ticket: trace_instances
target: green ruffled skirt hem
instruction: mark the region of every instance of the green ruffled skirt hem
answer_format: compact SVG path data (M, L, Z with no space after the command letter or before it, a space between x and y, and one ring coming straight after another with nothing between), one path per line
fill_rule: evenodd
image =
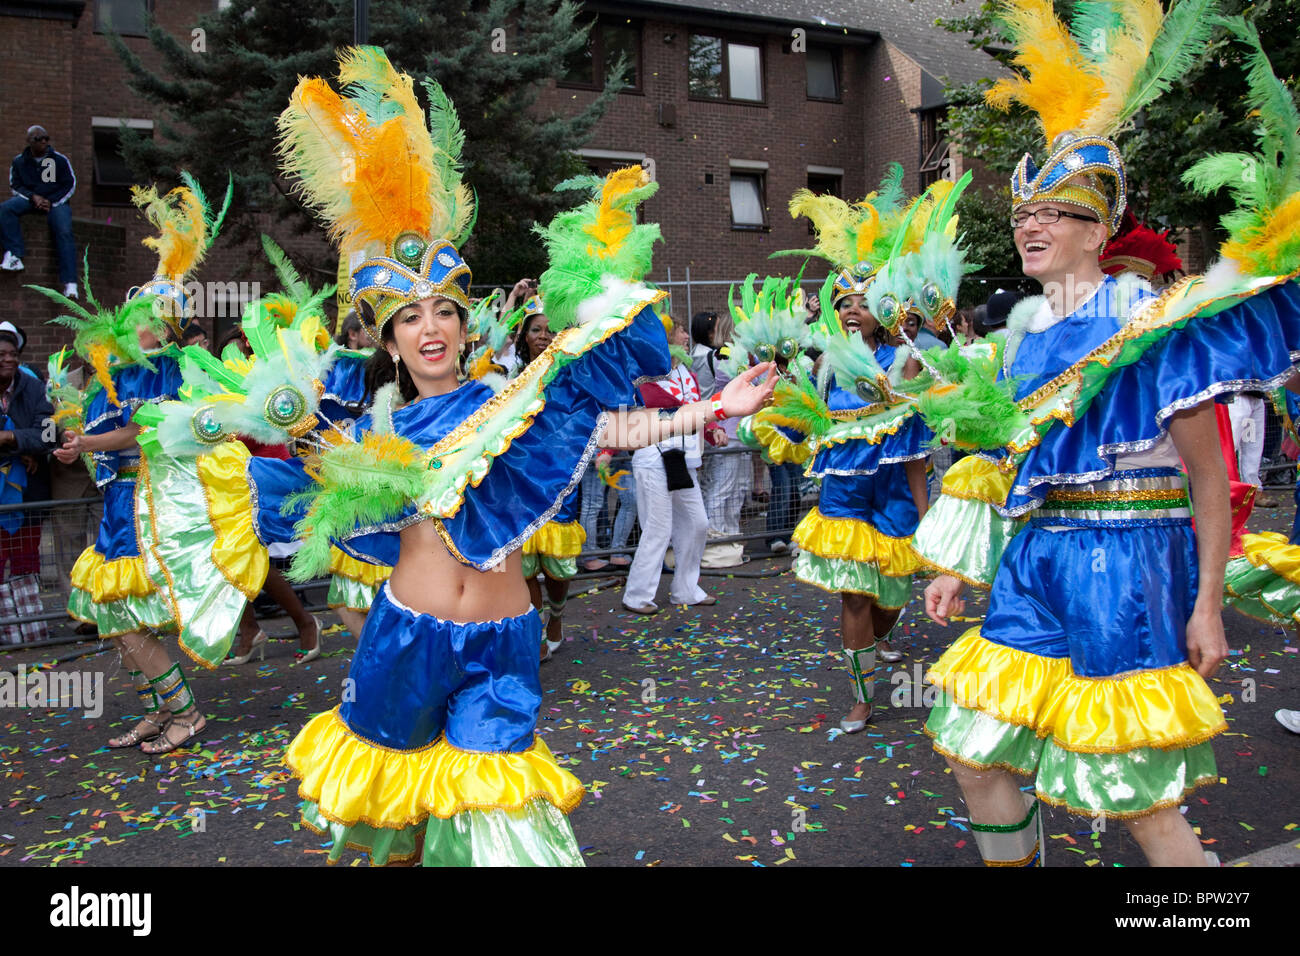
M94 624L102 637L111 637L145 629L168 630L175 628L174 614L161 594L155 591L143 597L131 596L115 601L96 603L88 591L73 587L70 593L67 609L70 616L80 621Z
M1300 624L1300 587L1267 567L1256 567L1244 556L1229 561L1225 569L1224 604L1262 622L1287 627Z
M585 866L566 814L544 799L536 799L515 810L465 810L446 820L431 816L419 823L396 829L378 827L362 822L347 824L331 821L322 816L315 802L307 801L302 806L302 822L309 828L332 839L328 862L336 864L347 847L369 853L372 865L416 860L425 866Z
M540 572L552 580L569 580L575 577L577 573L577 557L560 558L534 553L524 553L522 557L523 576L527 579L533 578Z
M872 597L879 607L892 610L904 607L911 598L912 577L891 577L881 574L875 564L844 559L822 557L802 549L794 560L792 566L796 579L826 591L836 593L850 592Z
M1004 722L985 713L953 704L949 696L941 692L924 729L933 738L935 750L965 765L980 769L998 768L1035 777L1037 796L1045 802L1079 815L1124 819L1143 816L1164 808L1181 804L1188 792L1219 779L1212 747L1208 741L1185 748L1167 749L1144 748L1112 753L1081 753L1064 750L1050 738L1039 738L1034 729Z
M332 608L346 608L364 614L370 610L378 589L339 574L333 574L331 579L327 597L327 605Z

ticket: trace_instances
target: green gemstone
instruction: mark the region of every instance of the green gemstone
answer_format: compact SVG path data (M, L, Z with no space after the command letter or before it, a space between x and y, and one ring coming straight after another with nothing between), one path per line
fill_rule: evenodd
M424 253L425 245L422 240L414 236L405 236L398 240L395 247L395 251L398 258L409 265L418 263Z

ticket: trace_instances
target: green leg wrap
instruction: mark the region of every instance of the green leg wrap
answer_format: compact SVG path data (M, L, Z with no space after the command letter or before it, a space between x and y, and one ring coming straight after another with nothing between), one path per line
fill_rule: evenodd
M842 649L849 669L854 698L857 703L871 703L874 695L874 681L876 657L876 648L874 643L868 647L855 650L846 648Z
M151 679L150 683L162 706L175 714L183 713L194 705L194 699L179 664L173 664L164 674L155 679Z
M1027 802L1025 817L1018 823L1005 825L981 824L971 820L970 825L986 866L997 867L1029 867L1042 865L1041 845L1042 841L1042 826L1037 799L1031 795L1023 794Z
M136 671L129 672L144 713L156 713L160 708L159 701L149 682L140 671Z

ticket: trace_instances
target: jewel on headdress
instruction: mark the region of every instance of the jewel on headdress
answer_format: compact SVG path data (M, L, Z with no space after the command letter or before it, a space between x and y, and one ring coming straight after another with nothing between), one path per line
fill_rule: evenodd
M356 298L358 286L355 276L349 280L348 291L348 296L349 300L353 300Z
M438 254L437 261L446 268L452 268L457 264L455 259L449 254L444 252Z
M413 267L418 266L425 250L425 243L423 239L413 234L406 234L397 240L394 249L396 257L405 264Z
M388 269L382 268L375 273L373 281L375 285L383 285L387 284L392 274Z
M1064 165L1070 170L1075 171L1081 168L1084 164L1082 157L1076 153L1069 153L1063 160Z
M426 298L432 296L435 290L433 284L426 280L421 279L416 282L414 288L416 295L422 298Z

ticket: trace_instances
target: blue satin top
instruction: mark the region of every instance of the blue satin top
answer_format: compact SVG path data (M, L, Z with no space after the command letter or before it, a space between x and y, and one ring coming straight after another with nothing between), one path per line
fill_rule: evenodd
M155 367L153 371L139 365L121 367L110 372L120 404L110 404L107 392L101 389L95 393L85 411L85 433L91 435L105 434L130 424L135 410L144 404L175 398L183 381L178 362L170 353L150 355L150 360ZM133 445L125 450L93 453L96 468L95 479L97 486L102 487L116 478L119 470L138 463L140 455L139 445Z
M1114 472L1116 457L1150 450L1167 432L1168 419L1175 413L1220 395L1249 390L1267 391L1288 378L1300 354L1300 284L1291 280L1239 301L1211 316L1198 316L1151 343L1138 360L1115 371L1098 394L1069 428L1057 422L1023 459L1004 512L1022 515L1040 503L1050 487L1100 480ZM1097 314L1095 331L1086 322L1073 325L1073 316L1043 332L1027 335L1013 361L1012 375L1029 374L1031 380L1016 391L1025 395L1084 356L1124 324L1116 316ZM1067 326L1075 331L1077 339L1057 331Z
M639 405L638 380L661 377L669 372L670 358L662 323L648 305L623 329L555 371L545 388L545 405L525 432L515 437L506 451L495 459L481 483L465 487L461 507L451 519L440 519L451 551L461 561L483 571L496 564L557 514L564 500L576 490L603 430L605 410ZM418 400L393 414L394 431L427 449L445 437L494 395L490 387L471 380L448 394ZM305 489L310 481L299 463L252 458L248 467L257 495L258 533L263 542L292 539L292 525L301 512L281 516L278 507L287 494ZM400 528L423 519L411 503L404 512L376 526L361 528L337 546L354 557L373 564L396 565L400 553ZM371 421L368 415L357 421L358 430L364 431Z

